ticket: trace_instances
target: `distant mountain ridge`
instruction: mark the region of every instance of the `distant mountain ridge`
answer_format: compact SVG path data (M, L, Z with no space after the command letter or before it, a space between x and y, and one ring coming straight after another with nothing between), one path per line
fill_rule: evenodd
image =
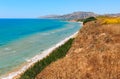
M59 16L61 15L48 15L44 16L39 17L41 18L54 18Z
M74 12L70 14L60 15L52 15L51 17L51 15L40 17L41 18L46 18L53 19L51 18L56 19L62 19L66 20L77 19L81 18L82 19L92 16L96 16L99 15L92 12Z
M117 14L106 14L106 15L115 17L120 16L120 13L115 13Z
M101 14L97 14L93 12L84 12L80 11L78 12L74 12L69 14L61 15L50 15L39 17L42 18L55 19L61 19L66 20L79 19L84 19L85 18L98 16ZM117 14L103 14L107 16L112 16L117 17L115 16L120 16L120 13L115 13Z

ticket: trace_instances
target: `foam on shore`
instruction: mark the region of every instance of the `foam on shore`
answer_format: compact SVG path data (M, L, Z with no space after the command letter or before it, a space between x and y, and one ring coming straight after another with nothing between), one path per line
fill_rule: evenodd
M66 42L71 38L73 38L78 34L78 30L77 32L70 36L66 38L57 44L50 48L42 52L42 53L35 56L26 62L28 62L28 63L17 71L11 73L6 76L1 78L2 79L13 79L18 76L25 72L25 71L37 62L42 59L49 55L51 52L52 54L53 49L54 50L65 43Z

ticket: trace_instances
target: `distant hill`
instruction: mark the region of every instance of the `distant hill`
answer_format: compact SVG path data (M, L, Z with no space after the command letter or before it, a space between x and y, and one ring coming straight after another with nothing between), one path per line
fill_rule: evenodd
M117 14L106 14L107 16L111 16L115 17L120 16L120 13L115 13Z
M47 16L42 16L39 18L56 18L61 15L45 15Z
M95 16L99 15L92 12L74 12L74 13L63 15L58 15L60 16L56 15L54 15L50 16L52 15L40 17L41 18L47 18L60 19L68 20L75 19L80 19L81 18L82 19L93 16Z
M97 14L92 12L84 12L80 11L78 12L74 12L69 14L61 15L49 15L40 17L40 18L44 18L55 19L61 19L66 20L79 19L84 19L89 17L93 17L98 16L101 14ZM112 16L117 17L115 16L120 16L120 13L115 13L117 14L103 14L107 16Z

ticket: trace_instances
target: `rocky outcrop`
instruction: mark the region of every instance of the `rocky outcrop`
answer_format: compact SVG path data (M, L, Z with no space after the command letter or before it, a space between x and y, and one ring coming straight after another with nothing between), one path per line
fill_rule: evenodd
M59 61L54 62L44 69L41 73L36 76L36 79L120 79L120 24L114 25L102 25L97 22L88 22L90 23L86 23L79 32L72 45L72 46L68 52L68 53L64 58L57 60ZM113 30L109 29L110 28L115 28L113 27L117 27L118 28ZM116 34L115 30L118 30ZM109 28L107 27L109 26Z

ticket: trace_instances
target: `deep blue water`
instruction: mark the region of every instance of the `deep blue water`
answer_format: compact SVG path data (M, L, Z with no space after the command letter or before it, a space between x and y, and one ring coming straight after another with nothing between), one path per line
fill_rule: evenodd
M0 19L0 76L12 71L19 67L21 64L25 63L30 59L36 55L41 53L45 50L53 46L62 40L69 36L73 34L80 29L80 25L79 23L71 22L66 22L58 20L42 19Z
M13 41L24 36L32 34L37 32L41 32L55 29L60 28L62 28L64 24L68 24L65 22L63 22L56 20L40 19L0 19L0 45L3 45L11 41Z

